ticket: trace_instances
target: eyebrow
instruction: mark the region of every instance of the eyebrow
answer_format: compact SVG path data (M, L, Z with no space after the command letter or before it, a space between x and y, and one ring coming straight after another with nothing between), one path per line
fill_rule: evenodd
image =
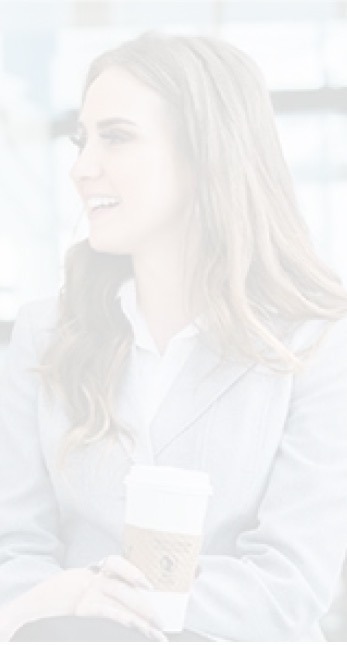
M118 117L114 117L112 118L108 118L97 122L97 128L101 130L112 126L119 125L126 125L130 126L137 127L136 123L130 120L124 118ZM85 127L83 123L79 121L78 120L77 125L83 128Z

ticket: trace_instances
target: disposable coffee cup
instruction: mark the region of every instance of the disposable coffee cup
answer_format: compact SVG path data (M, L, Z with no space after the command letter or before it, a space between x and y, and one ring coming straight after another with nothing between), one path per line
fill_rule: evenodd
M140 592L152 607L163 631L172 632L179 632L183 630L185 615L190 593L195 577L202 540L204 523L209 499L212 492L209 476L207 472L177 468L134 464L125 480L127 493L123 542L123 555L143 572L152 585L153 590Z

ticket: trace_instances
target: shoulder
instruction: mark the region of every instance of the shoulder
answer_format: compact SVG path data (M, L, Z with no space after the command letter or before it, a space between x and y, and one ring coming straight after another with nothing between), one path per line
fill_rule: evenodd
M27 302L21 306L18 312L17 319L24 318L32 325L36 328L45 329L55 324L57 319L59 299L58 295L52 296Z
M54 295L46 298L30 301L22 305L17 314L14 324L12 333L11 344L16 343L32 343L37 352L42 351L54 332L58 317L59 299L59 295Z
M293 384L293 393L319 391L320 387L332 388L337 385L347 393L347 315L336 321L319 319L306 321L298 326L284 341L285 346L299 359L300 364L298 368L290 370L282 369L277 370L267 366L256 364L253 371L264 373L273 379L280 382L287 379L291 380Z
M328 389L337 386L347 392L347 315L337 321L311 321L304 324L294 337L292 347L295 352L307 352L302 368L295 374L295 382L298 388L307 386L314 387L317 394L322 386Z
M345 346L347 338L347 315L336 321L321 320L323 319L311 320L306 322L300 326L292 337L290 344L292 350L298 352L307 350L312 347L317 349L317 353L321 348L324 352L324 348L329 351L330 347L341 344L341 350Z

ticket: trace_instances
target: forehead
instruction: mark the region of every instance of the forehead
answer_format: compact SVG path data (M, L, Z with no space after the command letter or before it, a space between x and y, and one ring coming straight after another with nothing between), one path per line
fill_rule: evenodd
M166 123L165 117L168 111L165 101L159 94L122 68L115 67L104 71L92 82L87 91L79 116L79 120L87 125L92 125L97 121L114 117L123 117L135 122L138 126L152 126Z

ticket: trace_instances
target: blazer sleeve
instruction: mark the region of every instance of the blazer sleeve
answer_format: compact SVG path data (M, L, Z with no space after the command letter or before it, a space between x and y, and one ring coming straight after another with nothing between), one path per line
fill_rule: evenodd
M53 490L42 456L38 431L37 404L38 376L28 371L38 363L30 321L30 312L34 303L30 303L21 308L17 317L1 371L0 382L0 572L0 606L6 603L61 569L60 563L63 553L63 545L59 538L59 515Z
M238 536L235 556L213 555L201 555L199 561L199 574L193 585L184 628L231 641L298 641L310 630L329 609L347 548L347 319L334 324L309 365L293 379L293 392L281 441L272 465L253 525Z

